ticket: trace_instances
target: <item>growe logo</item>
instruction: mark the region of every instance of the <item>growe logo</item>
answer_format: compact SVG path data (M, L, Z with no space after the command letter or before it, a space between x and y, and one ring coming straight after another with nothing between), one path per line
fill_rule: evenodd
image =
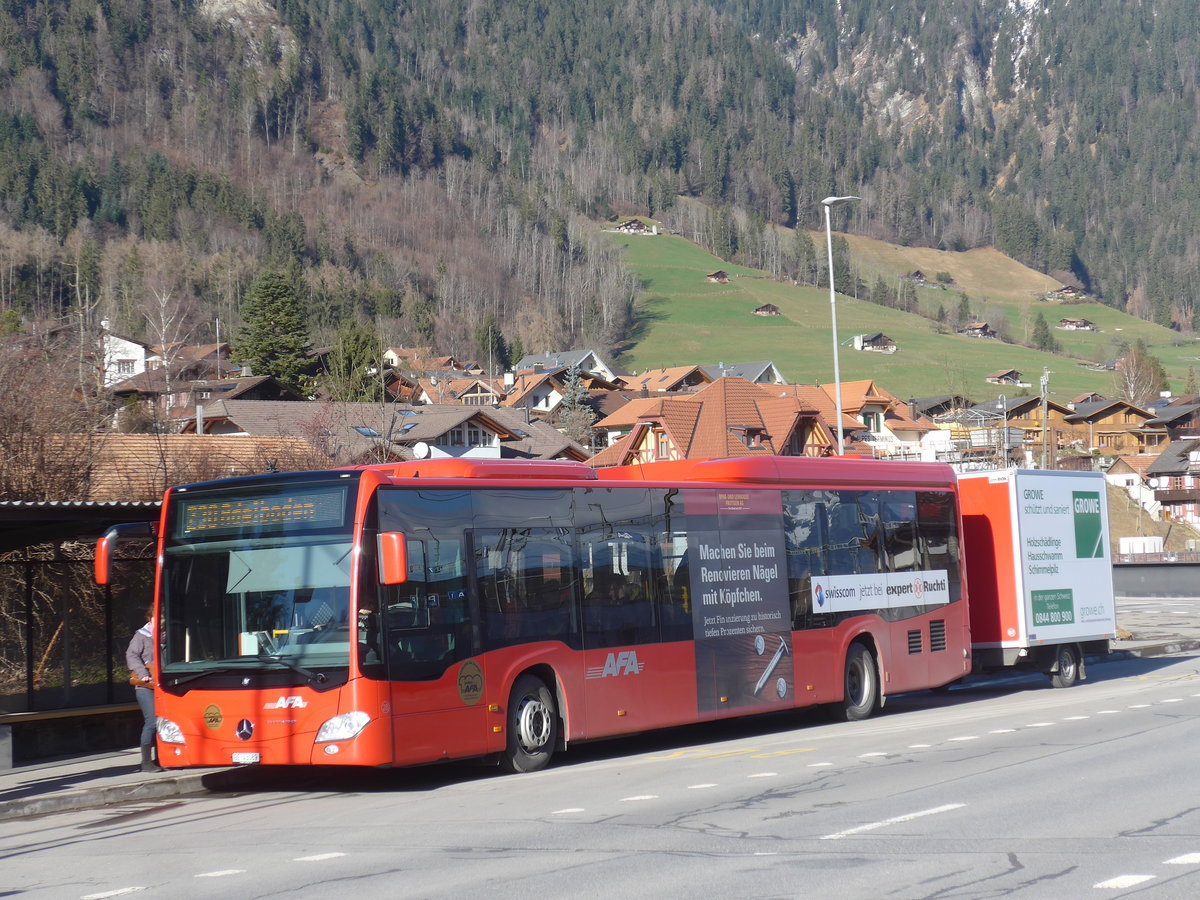
M590 679L597 679L611 676L634 675L640 674L646 665L638 660L636 651L621 651L620 653L608 653L603 667L592 667L588 669L585 678Z
M263 708L264 710L279 709L287 709L291 708L300 709L307 707L306 701L301 696L280 696L276 701L266 703Z

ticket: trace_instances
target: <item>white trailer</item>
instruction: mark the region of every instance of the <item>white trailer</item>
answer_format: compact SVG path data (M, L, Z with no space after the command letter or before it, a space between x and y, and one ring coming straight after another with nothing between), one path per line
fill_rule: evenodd
M1085 678L1084 653L1107 652L1116 627L1105 479L1101 473L1006 469L962 474L959 478L963 526L963 550L974 662L976 671L1015 666L1033 667L1048 674L1054 687L1065 687Z

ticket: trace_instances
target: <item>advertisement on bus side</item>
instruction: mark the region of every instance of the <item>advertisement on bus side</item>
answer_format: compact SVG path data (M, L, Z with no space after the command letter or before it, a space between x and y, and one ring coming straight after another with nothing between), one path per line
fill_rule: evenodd
M813 613L832 613L907 607L944 605L950 602L948 572L944 569L931 571L835 575L814 578L811 587Z
M791 630L784 543L779 528L756 528L756 517L780 517L782 512L780 491L700 490L686 492L687 513L714 523L714 528L694 530L688 534L692 610L695 642L698 707L700 712L792 702L793 693Z

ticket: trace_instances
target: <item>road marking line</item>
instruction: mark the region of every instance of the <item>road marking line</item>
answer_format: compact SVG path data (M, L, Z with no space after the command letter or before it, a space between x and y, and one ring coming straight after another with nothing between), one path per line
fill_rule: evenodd
M1096 884L1092 887L1106 889L1123 889L1132 887L1155 878L1155 875L1121 875Z
M924 743L908 745L908 749L921 749L930 748L932 745Z
M1091 717L1085 715L1078 715L1066 717L1066 720L1070 721L1074 721L1085 720Z
M997 729L989 731L990 734L1001 734L1014 733L1016 729L1008 728L1003 728Z
M239 874L243 874L246 870L238 869L230 869L226 870L220 870L211 872L199 873L193 876L197 878L212 878L229 876Z
M869 758L886 757L888 754L885 752L869 752L867 753L861 754L857 757L861 759Z
M345 856L346 854L342 852L328 852L330 853L317 854L309 856L296 858L292 861L298 861L311 862L328 860Z
M562 809L556 810L550 813L552 815L570 814L584 812L585 808L564 808Z
M1143 703L1141 704L1134 704L1127 707L1129 709L1139 709L1148 708L1152 705Z
M833 764L830 762L819 762L817 763L809 764L808 767L831 767Z
M954 737L947 740L954 742L961 742L977 740L979 737L971 735L972 736L962 736Z
M1166 860L1163 864L1174 865L1193 865L1200 864L1200 853L1191 853Z
M820 840L835 840L895 824L902 824L919 818L951 811L964 807L963 803L955 803L874 822L831 834L822 836Z
M1116 714L1120 712L1120 710L1101 710L1096 714L1101 715L1107 715Z
M1183 698L1168 698L1159 702L1163 703L1171 703L1182 702Z
M760 759L780 757L801 753L814 752L816 748L812 747L805 747L807 748L789 749L765 752L754 754L753 758Z
M715 783L702 783L688 786L688 789L691 790L706 789L715 787L718 785Z
M133 886L125 888L104 892L91 894L82 896L80 900L104 900L108 898L122 896L146 890L147 888L143 886Z
M777 777L778 773L774 772L764 772L762 773L757 773L751 774L746 777L750 778L758 778Z
M620 802L633 802L646 801L656 799L658 799L658 795L636 795L620 799Z
M1056 724L1055 722L1038 722L1034 723L1029 723L1024 727L1033 728L1048 727L1052 726Z

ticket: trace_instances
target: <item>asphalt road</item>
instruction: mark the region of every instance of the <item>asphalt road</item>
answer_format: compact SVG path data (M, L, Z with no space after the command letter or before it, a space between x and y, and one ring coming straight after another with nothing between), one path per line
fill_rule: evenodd
M546 772L511 777L468 764L408 771L345 773L319 780L299 769L293 782L227 795L187 797L0 823L0 889L25 897L324 897L352 892L358 897L713 896L877 898L1200 896L1200 779L1194 749L1200 737L1200 658L1184 655L1111 662L1089 668L1089 681L1067 690L1049 690L1041 676L1011 676L945 692L892 698L883 716L866 722L830 724L813 712L692 728L579 748Z

